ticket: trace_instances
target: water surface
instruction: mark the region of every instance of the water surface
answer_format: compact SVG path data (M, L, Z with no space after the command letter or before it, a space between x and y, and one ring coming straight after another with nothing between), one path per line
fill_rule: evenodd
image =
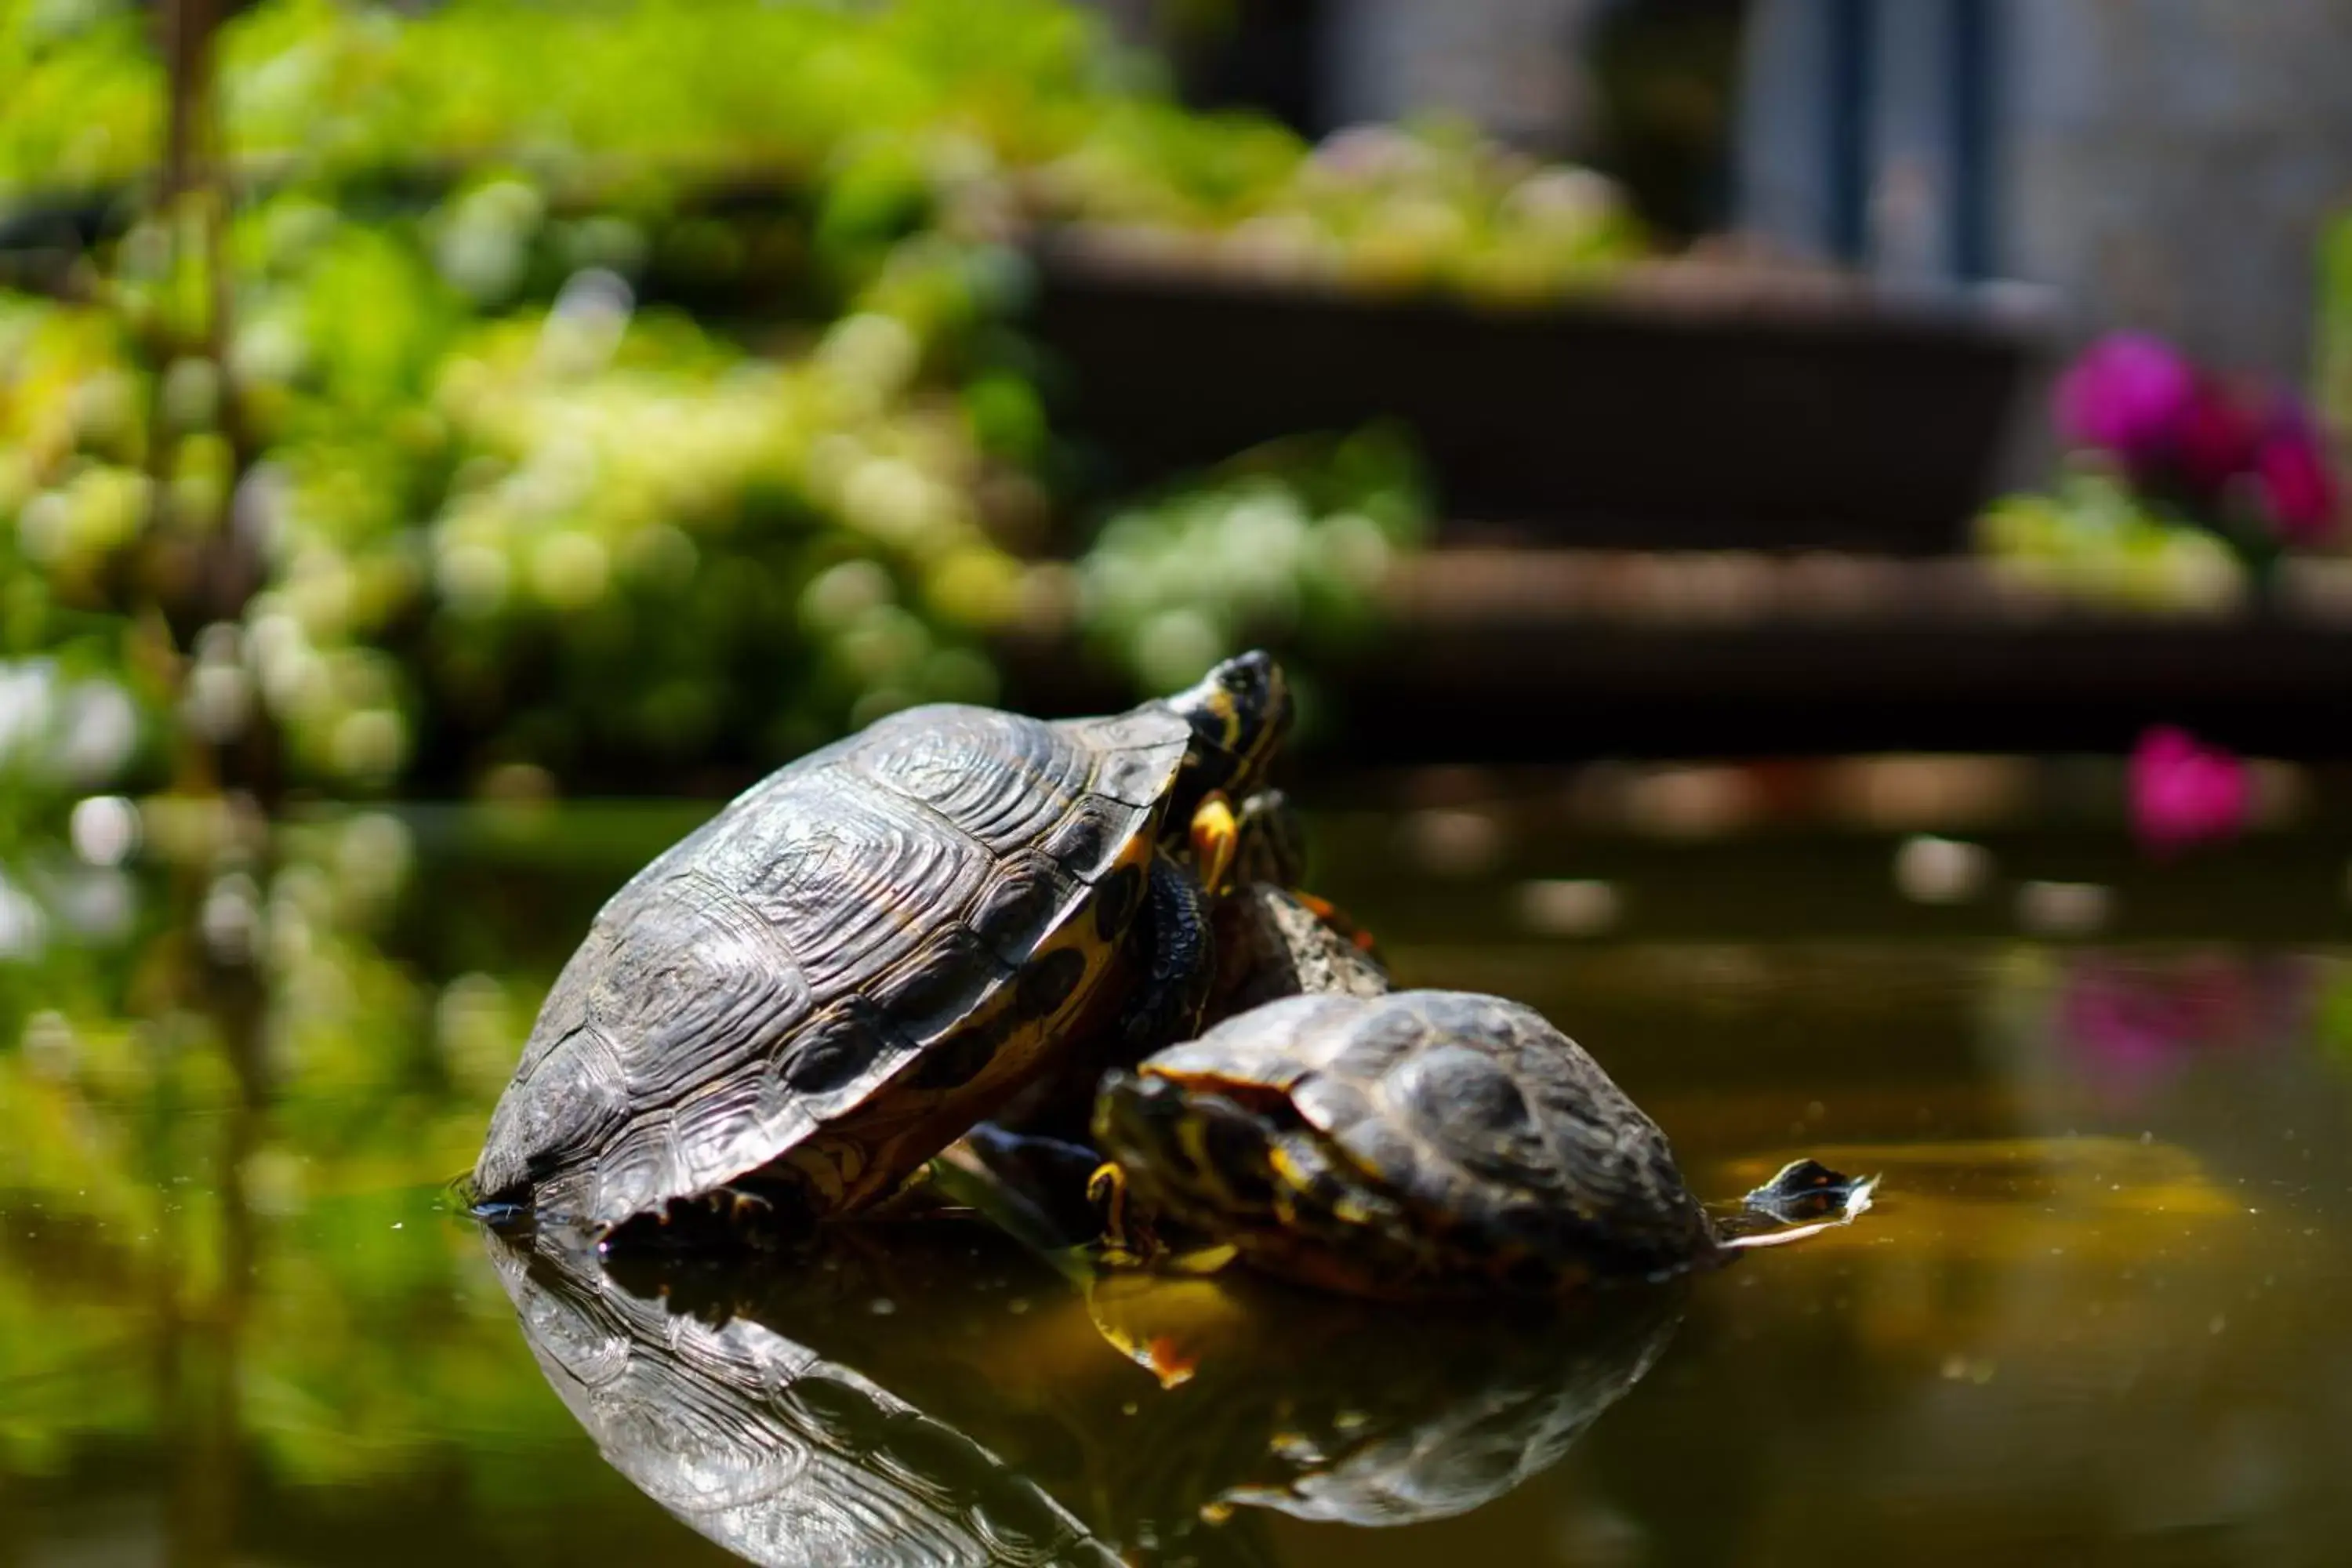
M547 983L599 898L677 826L675 817L580 813L505 837L429 815L321 820L193 873L32 869L57 914L0 975L0 1563L729 1563L721 1539L770 1561L954 1560L961 1553L1266 1563L2333 1563L2352 1530L2339 1474L2352 1433L2352 1267L2347 1267L2352 953L2214 909L2210 929L2159 942L2035 942L1979 924L1925 933L1861 907L1779 927L1743 893L1707 940L1703 906L1678 893L1675 930L1543 938L1515 921L1509 881L1454 883L1433 900L1364 855L1340 877L1358 915L1389 936L1401 981L1505 991L1538 1005L1594 1050L1668 1131L1702 1196L1736 1195L1797 1152L1885 1175L1877 1208L1854 1226L1654 1295L1626 1294L1549 1318L1383 1312L1226 1280L1088 1282L976 1226L861 1237L804 1268L756 1277L572 1275L503 1253L445 1205ZM819 1428L865 1461L826 1472L803 1438ZM1656 874L1682 889L1706 860L1676 854ZM1639 855L1609 868L1638 910Z

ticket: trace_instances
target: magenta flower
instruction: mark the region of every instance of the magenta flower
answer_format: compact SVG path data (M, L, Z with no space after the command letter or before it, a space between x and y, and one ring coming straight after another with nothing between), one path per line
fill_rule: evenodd
M2056 390L2057 418L2062 435L2074 443L2107 450L2138 469L2164 465L2175 458L2179 441L2197 405L2197 376L2189 363L2165 342L2145 333L2116 333L2093 343L2063 375Z
M2142 841L2158 851L2170 852L2196 843L2231 838L2246 825L2252 807L2252 782L2244 762L2224 750L2204 744L2181 729L2159 725L2144 732L2129 762L2128 792L2133 823Z
M2333 530L2340 498L2322 438L2302 409L2288 402L2274 414L2256 442L2250 463L2263 508L2281 541L2295 545L2323 542Z
M2056 1001L2060 1041L2075 1056L2101 1102L2119 1110L2141 1101L2200 1055L2219 1050L2297 1048L2307 1036L2321 971L2297 958L2249 960L2208 952L2175 958L2126 957L2085 952L2068 958Z
M2068 965L2059 1007L2065 1037L2110 1076L2135 1079L2168 1069L2216 1036L2211 1008L2199 1005L2207 999L2194 987L2175 987L2162 983L2170 978L2140 966L2086 953Z
M2213 503L2231 481L2252 469L2262 426L2246 401L2222 382L2210 378L2199 378L2175 432L2171 464L2180 481L2203 503Z

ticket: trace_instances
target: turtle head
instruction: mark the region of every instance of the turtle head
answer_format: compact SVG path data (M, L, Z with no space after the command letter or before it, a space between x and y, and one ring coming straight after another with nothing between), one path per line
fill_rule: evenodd
M1094 1109L1092 1125L1095 1140L1108 1159L1133 1173L1140 1170L1150 1178L1192 1167L1192 1156L1182 1152L1181 1127L1188 1119L1189 1108L1181 1089L1160 1075L1114 1068L1104 1076Z
M1161 1210L1198 1229L1211 1215L1266 1216L1271 1212L1273 1146L1282 1127L1298 1125L1298 1113L1282 1087L1221 1076L1176 1076L1149 1068L1106 1073L1096 1103L1091 1131L1106 1159L1119 1165L1134 1193L1149 1210Z
M1288 684L1278 664L1263 650L1253 650L1219 663L1198 684L1168 699L1167 706L1189 722L1194 737L1187 754L1183 789L1186 808L1219 789L1238 799L1262 784L1272 757L1290 729L1294 710Z

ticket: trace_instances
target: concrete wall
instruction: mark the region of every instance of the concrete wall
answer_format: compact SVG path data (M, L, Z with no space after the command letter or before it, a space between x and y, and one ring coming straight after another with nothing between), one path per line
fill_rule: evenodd
M2327 212L2352 205L2352 0L1994 0L1991 269L2056 288L2087 329L2128 323L2161 331L2215 361L2301 379L2309 370L2315 237ZM1949 270L1950 164L1948 37L1933 23L1946 0L1875 0L1866 259L1895 275ZM1835 0L1759 0L1749 41L1740 171L1742 221L1804 249L1830 245L1825 43Z
M1581 132L1591 99L1574 52L1597 0L1330 0L1325 100L1340 122L1390 120L1431 110L1457 114L1517 144L1558 152L1571 147Z
M2004 159L2010 264L2020 275L2060 284L2097 320L2150 326L2221 362L2242 363L2300 377L2309 369L2315 240L2328 210L2352 205L2352 0L2011 0L2013 134Z

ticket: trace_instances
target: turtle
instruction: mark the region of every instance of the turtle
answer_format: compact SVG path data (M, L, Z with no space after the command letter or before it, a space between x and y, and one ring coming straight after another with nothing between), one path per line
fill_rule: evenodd
M608 900L551 988L492 1119L468 1187L483 1217L583 1226L606 1237L642 1218L699 1240L712 1217L728 1232L855 1214L886 1201L930 1157L1036 1077L1087 1033L1114 1033L1134 1058L1195 1032L1213 968L1207 901L1227 892L1247 834L1233 802L1255 792L1292 717L1286 680L1272 658L1255 651L1220 663L1194 688L1112 716L1050 721L981 707L946 704L908 709L777 770L636 874Z
M1778 1221L1801 1203L1829 1218L1769 1232L1718 1224L1687 1190L1665 1136L1585 1051L1532 1008L1502 997L1445 991L1305 994L1267 1003L1105 1079L1093 1127L1108 1163L1095 1177L1113 1259L1143 1257L1160 1222L1234 1250L1243 1261L1297 1282L1362 1296L1402 1298L1469 1294L1558 1295L1609 1280L1664 1280L1723 1260L1738 1248L1792 1239L1849 1218L1868 1205L1871 1186L1801 1160L1748 1199L1758 1215Z

